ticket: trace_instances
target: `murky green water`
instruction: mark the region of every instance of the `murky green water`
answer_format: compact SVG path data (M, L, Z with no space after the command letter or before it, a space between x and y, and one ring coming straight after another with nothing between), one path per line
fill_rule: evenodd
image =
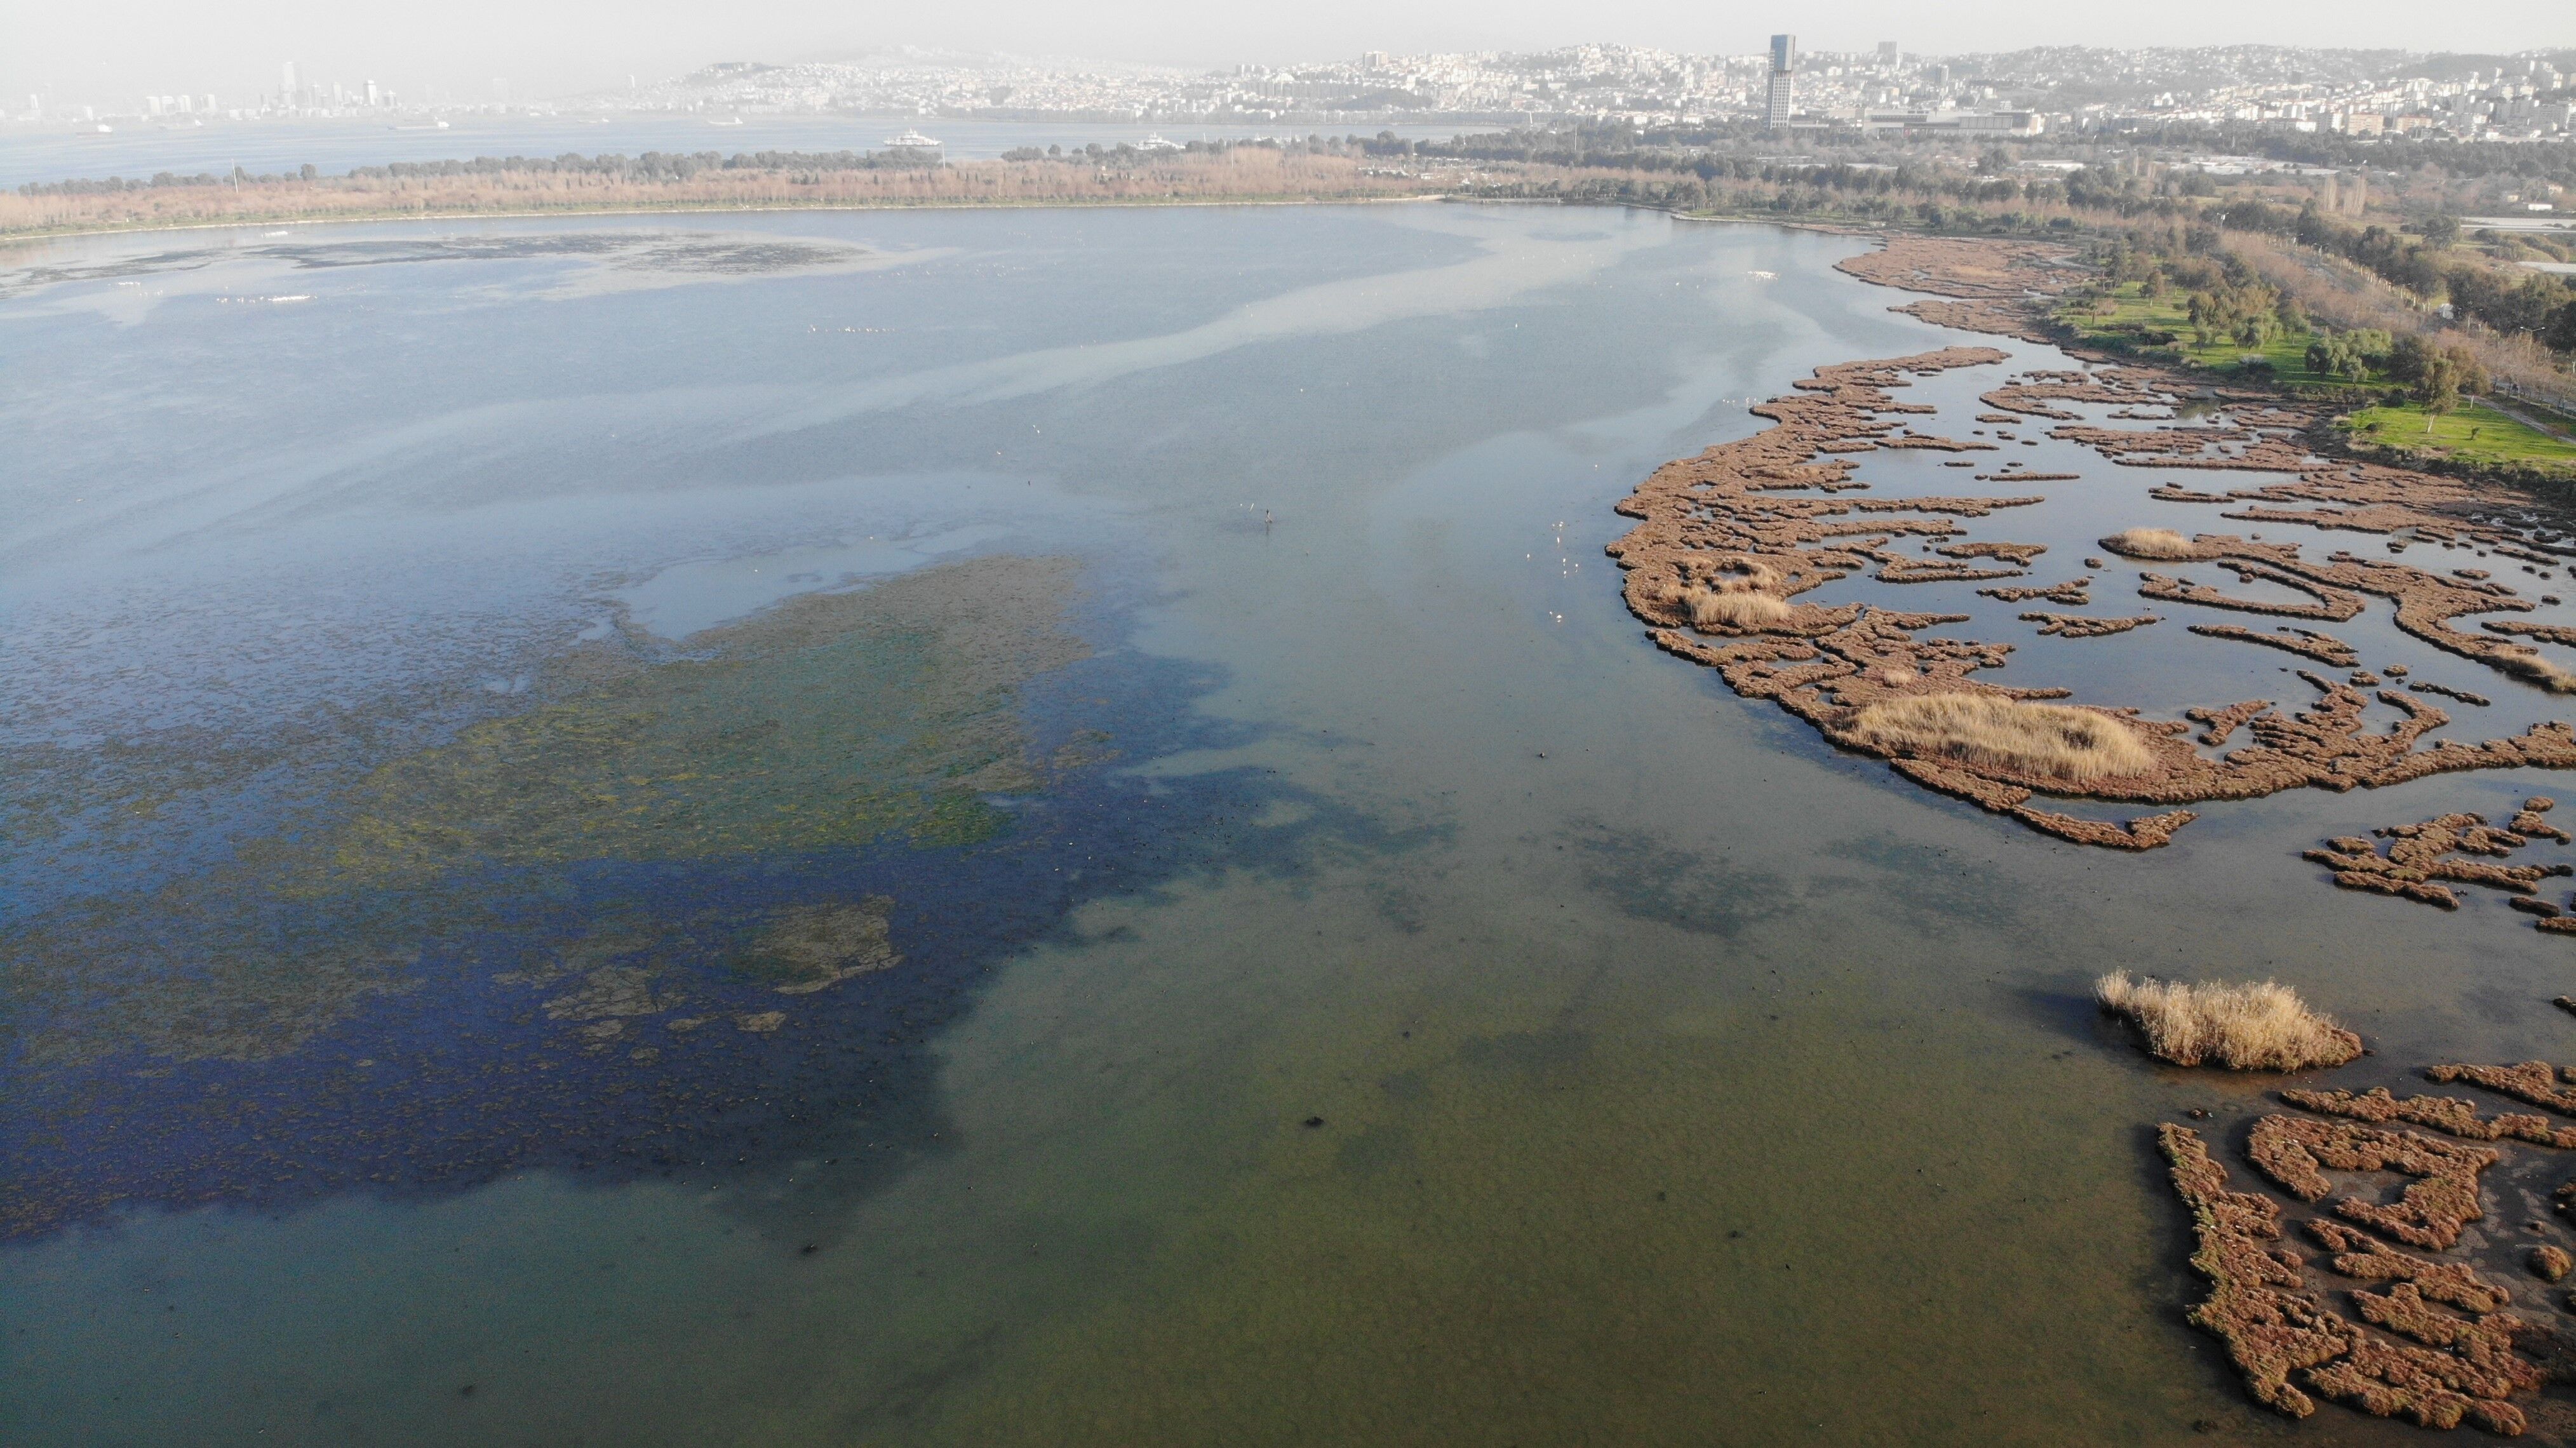
M1853 241L1605 212L1409 207L759 218L729 235L802 240L765 271L696 267L670 243L338 249L416 233L317 229L154 262L156 239L60 248L84 274L0 302L17 464L0 481L11 806L0 1420L11 1443L2143 1443L2401 1436L2335 1409L2294 1430L2247 1407L2212 1342L2182 1327L2184 1227L2147 1146L2160 1114L2255 1106L2257 1086L2152 1068L2091 1014L2086 983L2108 966L2288 979L2373 1040L2355 1086L2429 1059L2567 1057L2576 959L2486 898L2457 915L2333 892L2296 853L2325 835L2512 800L2553 782L2482 775L2212 809L2169 849L2130 859L2061 844L1914 788L1651 648L1617 602L1610 506L1652 465L1757 425L1743 409L1817 364L1953 341L1829 268ZM1886 591L1967 612L2021 649L2009 674L2161 713L2291 688L2270 653L2155 628L2109 640L2035 640L1961 585ZM2215 525L2142 496L2160 478L2050 445L2015 455L2097 479L1977 535L2052 543L2043 582L2117 524ZM2335 632L2497 700L2455 730L2512 733L2549 702L2358 621ZM1880 455L1861 474L1893 489L1965 490L1924 454ZM1922 384L1955 433L1999 368Z

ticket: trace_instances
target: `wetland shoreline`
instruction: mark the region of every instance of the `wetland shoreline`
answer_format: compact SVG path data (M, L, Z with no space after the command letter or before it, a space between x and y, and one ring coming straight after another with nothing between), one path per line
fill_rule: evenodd
M837 168L762 155L777 164L699 170L683 177L586 171L487 169L442 173L414 167L396 175L209 177L93 189L28 189L0 194L0 245L86 235L327 221L465 220L630 214L1122 206L1351 204L1374 201L1432 199L1454 190L1457 177L1389 172L1344 155L1243 146L1164 159L970 161L942 166Z
M808 213L1052 210L1109 210L1232 207L1355 206L1468 200L1483 204L1555 204L1460 198L1444 192L1379 196L1335 196L1259 195L1155 198L894 201L841 203L807 202L772 204L738 200L507 210L392 210L323 214L300 213L250 214L225 219L91 227L17 233L0 232L0 250L58 240L232 229L253 226L306 226L432 222L681 216L772 215Z
M1851 456L1899 446L1972 449L1984 443L1919 436L1897 419L1937 411L1894 400L1911 379L2009 360L1995 350L1956 347L1910 357L1824 367L1763 408L1773 428L1661 469L1619 507L1642 522L1610 549L1628 571L1624 596L1667 652L1718 668L1738 695L1773 698L1843 748L1881 756L1908 778L2078 843L2151 849L2195 817L2188 808L2112 826L2034 807L2035 796L2193 803L2308 785L2337 791L2396 784L2450 770L2576 767L2576 731L2556 719L2474 746L2425 737L2450 719L2409 694L2439 694L2482 708L2484 697L2416 679L2402 662L2366 668L2359 648L2314 628L2187 624L2190 636L2279 647L2352 673L2342 682L2295 668L2318 702L2285 717L2267 699L2186 708L2205 748L2252 742L2211 760L2181 738L2191 726L2126 709L2033 703L2071 692L1980 684L1967 672L2002 666L2012 646L1915 637L1969 615L1788 604L1789 597L1875 566L1878 582L2016 579L2047 550L2037 545L1924 542L1929 561L1894 554L1897 538L1955 539L1961 523L2040 498L1871 498ZM2220 1340L2253 1401L2295 1420L2314 1415L2320 1398L2432 1430L2471 1424L2500 1436L2564 1431L2564 1405L2542 1395L2576 1379L2575 1299L2547 1291L2571 1271L2561 1239L2576 1183L2536 1210L2547 1153L2576 1148L2576 1128L2533 1114L2483 1115L2476 1099L2317 1089L2307 1083L2365 1053L2360 1036L2335 1029L2333 1047L2290 1062L2226 1061L2236 1069L2294 1066L2268 1094L2288 1109L2216 1130L2163 1121L2154 1139L2190 1225L2189 1267L2208 1289L2183 1320ZM2535 608L2485 566L2430 572L2395 560L2420 544L2516 562L2544 586L2576 553L2508 484L2459 480L2311 448L2324 412L2271 389L2199 386L2179 375L2061 346L2080 371L2037 371L1979 395L1999 438L2033 423L2122 467L2244 471L2291 479L2220 491L2166 481L2146 492L2151 503L2220 508L2224 518L2377 538L2388 556L2305 558L2299 543L2143 526L2095 540L2102 553L2178 571L2140 573L2140 596L2173 604L2344 625L2384 598L2399 633L2557 696L2576 691L2576 677L2518 639L2571 642L2569 629L2491 618L2466 633L2453 620ZM2576 931L2536 890L2576 865L2484 863L2569 834L2548 822L2552 799L2534 795L2500 828L2467 811L2373 831L2305 852L2342 889L2458 909L2448 882L2497 888L2545 934ZM1895 309L1940 325L2057 345L2036 311L2073 255L2027 245L1903 239L1838 265L1867 281L1936 295ZM1895 708L1966 704L2063 716L2055 728L2124 733L2153 758L2073 770L2068 752L1998 756L1988 733L1872 730L1873 716ZM2576 1070L2528 1060L2516 1066L2434 1064L2420 1074L2576 1116ZM1987 587L1986 596L2084 605L2108 558L2087 557L2085 577L2047 587ZM2142 621L2035 612L2044 633L2109 634ZM2217 1153L2231 1147L2286 1201L2234 1186ZM2178 567L2216 563L2250 594L2191 583ZM2372 701L2400 715L2377 735L2360 727ZM2350 1195L2327 1172L2363 1175ZM2294 1226L2323 1253L2289 1247ZM2088 422L2075 404L2115 409Z
M1606 604L1607 507L1752 379L1926 346L1826 267L1853 242L1511 208L1486 215L945 217L781 228L973 245L994 232L1063 230L1068 261L1018 294L958 267L910 300L862 293L878 320L976 323L952 352L895 332L879 371L1131 334L1144 291L1181 326L1307 281L1462 253L1454 238L1397 251L1426 222L1542 237L1633 227L1641 254L1507 314L1471 309L1097 389L927 413L958 458L1087 479L1152 522L1154 567L1125 573L1118 538L1030 536L1027 555L1099 557L1098 585L1170 602L1149 620L1094 601L1069 616L1093 657L1031 677L1017 730L945 727L899 778L1052 774L1053 789L1003 791L1012 834L918 852L908 821L876 847L623 864L638 838L711 837L706 803L825 802L773 745L860 717L849 648L797 667L774 618L699 659L617 628L596 689L506 695L574 712L396 756L350 808L409 870L379 888L401 934L474 933L294 1052L242 1063L124 1050L12 1099L27 1128L127 1126L11 1144L99 1202L7 1244L16 1398L37 1442L95 1441L159 1408L206 1422L201 1441L266 1441L331 1403L308 1437L859 1437L921 1443L1406 1437L1700 1442L1717 1401L1749 1441L2194 1442L2199 1417L2254 1423L2218 1350L2184 1326L2183 1220L2126 1124L2231 1092L2095 1045L2067 963L2232 960L2242 915L2327 962L2296 981L2386 1053L2336 1084L2377 1085L2390 1061L2517 1061L2547 1046L2448 1019L2442 916L2327 889L2286 850L2254 872L2216 839L2117 865L1911 793L1768 711L1718 705ZM822 287L738 288L556 309L524 347L644 358L619 391L759 380ZM154 339L231 348L266 474L326 369L360 371L318 308L157 311ZM65 420L170 388L172 355L73 316L31 397ZM1873 447L1882 493L2046 494L2072 448L1952 450ZM795 557L881 527L855 511L565 556L630 580L677 557ZM509 359L504 311L459 309L470 266L370 272L380 312L480 362ZM1906 574L2050 569L2127 519L2073 534L1908 535ZM1240 253L1284 268L1190 292L1131 242L1253 232ZM536 773L563 783L472 878L427 856ZM425 390L436 351L399 354L363 405L399 424L510 389ZM940 640L945 609L902 609L864 652L961 680L981 667ZM2265 651L2181 639L2185 598L2162 625L2086 642L2024 641L2047 669L2175 642L2240 665ZM632 458L548 410L574 444L540 461L636 510ZM2561 943L2523 931L2461 975L2541 1001ZM875 467L920 426L914 415L819 435ZM785 455L725 441L707 453L749 483L795 476ZM74 469L143 476L127 446L84 455L32 427ZM446 499L456 487L415 447L389 476ZM188 975L177 953L126 960L138 990ZM2265 809L2359 833L2310 790ZM978 610L1024 644L1053 605ZM1288 400L1320 374L1383 406ZM1973 368L1890 395L1954 406ZM556 826L617 795L587 850ZM536 430L514 413L465 438L493 448ZM459 912L507 885L488 930ZM1149 622L1171 656L1120 651ZM918 818L972 827L972 797ZM1141 448L1162 427L1208 447Z
M1998 442L1917 433L1904 418L1937 410L1894 398L1912 379L2010 360L1992 348L1952 347L1908 357L1825 366L1753 412L1774 426L1661 468L1618 507L1640 524L1607 548L1625 572L1624 599L1663 650L1718 670L1737 694L1776 701L1844 748L1882 757L1908 778L2077 843L2133 850L2158 847L2198 816L2187 807L2112 823L2034 804L2043 796L2172 806L2257 797L2293 787L2380 787L2459 769L2576 767L2576 730L2560 720L2473 745L2424 738L2450 722L2447 712L2388 688L2374 696L2403 716L2382 733L2362 727L2378 677L2359 670L2346 683L2299 671L2320 697L2304 709L2277 714L2269 700L2198 704L2185 712L2215 748L2245 728L2252 742L2212 761L2193 749L2185 722L2141 719L2136 709L2060 706L2068 689L2000 687L1968 676L2004 666L2013 645L1917 636L1969 615L1799 603L1798 596L1858 573L1896 584L2024 580L2044 546L1965 539L1965 522L2046 501L2041 495L1878 497L1854 473L1859 456L1886 451L1997 452ZM2491 515L2516 501L2501 487L2315 454L2302 441L2318 422L2314 406L2261 390L2201 388L2172 373L2072 353L2084 370L2028 372L1980 395L1982 422L2041 427L2122 467L2254 471L2294 479L2216 493L2163 484L2149 495L2161 503L2234 505L2223 517L2383 536L2392 555L2425 541L2554 566L2576 558L2561 535L2500 527ZM2483 570L2430 571L2337 551L2323 564L2261 537L2131 527L2096 544L2131 561L2213 563L2320 600L2296 606L2239 598L2145 573L2147 597L2245 612L2351 618L2365 594L2393 601L2397 628L2435 647L2557 693L2576 691L2576 677L2515 635L2555 639L2561 630L2489 621L2478 634L2452 628L2453 619L2535 607ZM2073 249L2042 243L1900 236L1837 267L1867 282L1936 294L1894 309L1937 325L2048 343L2032 307L2081 276ZM2190 625L2193 635L2282 646L2344 667L2358 662L2348 645L2309 629L2282 640L2230 625ZM2026 613L2046 633L2099 638L2155 620ZM1988 597L2088 603L2092 575L2053 586L1986 588ZM2150 429L2103 427L2070 407L2111 407L2108 418L2159 421ZM2066 480L2009 462L1979 481ZM1944 718L1893 729L1883 715L1929 708ZM2087 733L2084 747L2018 744L2053 732ZM2186 403L2212 398L2221 410L2185 425ZM1936 558L1916 559L1893 551L1911 537Z

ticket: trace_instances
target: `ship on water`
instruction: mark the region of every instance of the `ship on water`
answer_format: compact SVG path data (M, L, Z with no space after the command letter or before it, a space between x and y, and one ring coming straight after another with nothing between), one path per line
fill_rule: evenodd
M927 150L940 148L943 143L937 139L926 136L916 129L908 129L900 135L884 139L882 144L889 148Z

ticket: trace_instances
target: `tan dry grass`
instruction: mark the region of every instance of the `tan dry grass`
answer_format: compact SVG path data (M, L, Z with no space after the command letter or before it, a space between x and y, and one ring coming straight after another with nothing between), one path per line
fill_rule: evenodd
M1718 559L1714 566L1715 586L1722 590L1736 590L1746 588L1770 589L1782 581L1780 573L1766 560L1746 554L1730 554Z
M1774 595L1746 588L1717 588L1695 585L1681 592L1681 604L1694 625L1703 628L1720 626L1744 630L1757 629L1785 620L1791 613L1790 605Z
M2140 527L2129 529L2099 540L2102 546L2125 556L2150 559L2181 560L2194 557L2197 551L2191 541L2178 532L2169 529Z
M2523 655L2496 655L2489 661L2508 674L2523 678L2555 693L2576 693L2576 674L2541 656L2536 652Z
M2116 970L2097 979L2094 994L2104 1009L2126 1017L2139 1027L2151 1054L2179 1065L2194 1066L2213 1060L2231 1069L2292 1071L2342 1065L2361 1054L2361 1038L2305 1006L2295 991L2272 981L2235 985L2163 981Z
M1994 695L1947 692L1883 699L1862 707L1840 733L1866 746L1894 754L1920 758L1947 758L1970 765L2073 782L2144 773L2156 767L2155 757L2135 731L2112 716L2085 709L2016 700Z

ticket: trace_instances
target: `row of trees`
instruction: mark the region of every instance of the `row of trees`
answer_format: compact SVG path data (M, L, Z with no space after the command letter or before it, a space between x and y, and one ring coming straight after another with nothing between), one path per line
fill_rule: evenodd
M2214 229L2197 227L2160 235L2137 232L2112 242L2098 254L2104 280L2073 301L2102 315L2117 311L2116 289L2123 283L2136 283L2149 298L2186 288L2185 312L2201 346L2228 341L2249 349L2263 347L2280 335L2314 333L2305 350L2307 369L2318 377L2353 385L2386 380L2400 385L2391 400L2412 399L2432 415L2450 412L2466 397L2486 394L2494 384L2489 368L2476 352L2459 341L2441 341L2415 332L2373 327L2318 327L2293 291L2262 276L2242 252L2228 247ZM2169 332L2142 336L2151 345L2173 340Z
M2227 228L2290 237L2307 246L2351 261L2430 304L2448 301L2457 315L2474 319L2502 333L2534 336L2556 351L2576 351L2576 288L2561 277L2524 268L2493 265L2475 254L2454 249L2457 221L2446 217L2429 219L2413 239L2382 225L2356 226L2324 214L2311 204L2295 211L2252 200L2230 203L2220 217Z
M679 183L727 173L773 172L812 176L869 171L918 169L938 163L934 154L922 149L897 147L879 151L786 151L666 153L652 150L638 155L565 153L552 157L494 156L356 167L344 174L355 180L496 179L509 176L586 177L636 183ZM21 184L17 193L31 198L106 195L152 189L324 179L309 163L293 175L255 174L237 168L229 174L160 172L148 178L107 178ZM1004 160L1066 159L1129 165L1152 157L1127 143L1108 148L1095 143L1067 152L1062 147L1021 148L1005 153ZM1191 154L1219 153L1240 147L1277 151L1340 151L1346 143L1312 136L1306 141L1193 141L1182 149ZM1351 137L1347 149L1358 150L1361 139Z
M2456 313L2508 335L2528 336L2561 353L2576 352L2576 285L2551 274L2491 263L2453 245L2457 222L2432 217L2412 237L2384 225L2358 226L2323 213L2312 203L2293 208L2255 198L2216 200L2208 177L2192 173L2193 186L2154 183L2124 171L2095 165L2057 177L2017 180L2002 174L2011 158L1992 148L1971 174L1921 158L1902 158L1890 164L1796 159L1682 149L1617 124L1556 131L1516 131L1433 142L1403 141L1388 133L1361 144L1369 153L1514 161L1620 174L1511 190L1579 201L1622 202L1687 209L1754 208L1783 213L1839 212L1863 219L1985 229L2027 224L2020 210L2075 213L2090 225L2160 223L2205 230L2214 251L2219 228L2285 237L2359 264L2429 306L2448 303ZM2576 148L2451 148L2455 151L2571 150ZM1749 197L1754 183L1777 189Z
M584 176L635 182L681 182L712 173L784 171L818 173L917 168L925 164L924 152L904 149L874 152L812 152L764 151L727 155L714 151L690 153L645 152L637 156L609 153L587 156L572 151L553 157L493 156L356 167L345 173L348 178L375 180L493 178L509 175ZM18 194L30 197L101 195L151 189L323 179L316 167L308 164L292 175L248 172L181 174L164 171L147 178L108 178L20 184Z
M2576 148L2551 145L2479 145L2442 138L2401 137L2357 138L2329 131L2302 133L2261 125L2184 123L2127 128L2109 140L2142 149L2264 156L2277 160L2344 169L2433 173L2460 178L2509 178L2576 186ZM1572 166L1645 164L1645 158L1687 156L1690 152L1746 146L1776 151L1780 143L1757 123L1747 120L1642 129L1625 121L1579 122L1559 128L1491 133L1445 142L1406 142L1386 132L1364 143L1376 154L1456 155L1489 160L1522 160ZM1887 138L1850 128L1801 137L1796 145L1819 154L1887 155ZM2086 180L2098 190L2146 197L2167 189L2201 195L2214 194L2216 188L2195 172L2170 177L2168 185L2122 184L2113 172L2098 172ZM2075 204L2105 204L2099 196Z
M2384 136L2363 138L2323 129L2304 133L2269 126L2178 124L2131 129L2122 136L2145 146L2227 154L2248 154L2315 166L2400 172L2431 171L2458 178L2502 177L2576 185L2576 148L2549 144L2511 145L2464 143L2449 138Z

